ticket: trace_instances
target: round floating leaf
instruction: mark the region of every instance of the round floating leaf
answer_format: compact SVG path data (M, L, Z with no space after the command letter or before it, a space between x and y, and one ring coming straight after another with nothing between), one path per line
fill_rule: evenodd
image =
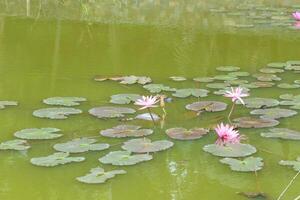
M213 144L205 145L203 148L204 151L212 154L213 155L221 157L245 157L253 154L256 152L256 148L254 147L249 144L241 144L237 143L239 144L228 144L224 146L222 145Z
M96 144L97 140L88 138L77 138L70 141L69 142L56 144L53 146L55 150L63 152L74 153L80 153L90 151L98 151L108 149L110 145L105 143L97 143Z
M279 121L272 119L264 118L246 117L242 117L240 118L234 119L234 121L238 127L245 128L258 128L271 127L275 126L279 124Z
M280 94L280 99L287 100L299 100L300 103L300 95L286 94L282 94L281 96ZM291 105L290 103L289 105Z
M184 128L171 128L166 130L166 134L171 138L181 140L191 140L198 139L202 137L208 133L209 131L209 130L202 128L195 128L188 130Z
M188 80L184 77L180 76L173 76L169 77L171 80L176 81L183 81Z
M57 119L66 119L68 115L77 114L79 114L83 112L79 109L71 108L60 107L56 107L54 108L47 108L39 109L34 111L33 114L36 117L42 118Z
M300 84L300 80L294 80L295 85L296 84Z
M244 99L245 105L248 108L262 108L273 107L279 105L279 101L275 99L267 98L263 98L255 97L251 98L252 97ZM237 104L241 104L241 102L239 101L236 102Z
M272 82L267 82L258 81L250 83L251 84L255 86L257 87L255 88L266 88L271 87L276 84Z
M191 104L186 105L186 109L198 112L204 111L211 112L216 112L226 110L227 106L227 104L222 102L216 101L198 101L200 102L195 102Z
M152 112L151 115L149 113L142 113L144 114L140 114L135 117L135 119L145 120L148 121L152 121L152 120L151 116L152 114L152 116L155 122L156 121L160 120L160 118L157 114L153 113Z
M185 98L190 96L199 97L206 97L209 92L208 90L202 89L197 89L190 88L186 89L177 89L175 93L172 94L173 96L181 98Z
M197 82L207 83L215 81L214 80L214 78L210 77L199 77L192 79Z
M126 113L127 114L132 114L136 112L134 109L125 107L116 107L108 106L105 106L101 107L96 107L89 110L88 112L92 115L98 118L111 118L124 117Z
M21 151L22 150L26 150L30 148L30 147L27 142L26 140L14 139L16 140L11 140L0 143L0 150L17 150Z
M262 138L263 137L270 138L277 138L291 140L300 140L300 132L293 130L285 128L272 128L274 129L269 129L269 132L265 132L261 133Z
M162 140L151 142L151 140L147 138L143 138L139 139L133 139L126 141L122 147L122 149L132 152L137 153L147 153L160 151L165 150L172 147L174 144L173 142L166 140Z
M296 115L297 113L296 111L288 109L276 108L270 108L268 109L257 109L250 112L251 114L256 115L261 115L261 117L266 118L276 119L288 117Z
M300 157L298 157L296 161L285 160L281 160L279 163L280 165L287 166L292 166L295 171L300 171Z
M138 154L132 155L131 152L127 151L113 151L104 156L99 159L100 162L104 164L109 164L121 166L128 165L133 165L137 164L141 162L148 161L152 159L152 155L148 154Z
M231 72L229 73L228 74L228 75L233 76L242 77L246 77L250 75L250 73L248 72Z
M210 83L206 85L206 87L214 89L222 89L230 86L230 84L226 83Z
M232 158L224 158L220 160L221 163L226 164L230 166L231 170L235 171L244 172L253 172L261 170L264 164L263 161L263 159L259 157L249 157L242 160L240 160Z
M0 101L0 109L3 109L7 106L17 106L18 104L18 102L14 101Z
M282 79L274 74L254 74L253 77L255 77L257 80L265 82L272 81L279 81Z
M288 61L286 66L285 69L288 70L295 70L296 71L300 70L300 61Z
M103 130L99 133L103 136L116 138L131 137L138 137L151 135L153 132L153 130L149 129L141 129L141 127L140 126L130 125L119 125L109 129Z
M90 170L90 173L89 173L84 176L78 177L75 179L78 180L80 182L90 184L98 184L106 182L108 180L113 178L117 175L122 174L126 174L126 171L124 170L114 170L105 172L103 168L99 167L98 167Z
M285 68L286 64L287 63L273 62L275 63L271 63L267 64L267 67L278 68Z
M293 84L285 83L281 83L277 85L277 87L285 89L293 89L300 88L300 85L298 84Z
M230 91L232 89L230 87L226 87L228 88L221 89L217 91L212 92L217 95L223 95L227 93L227 91ZM248 92L251 90L249 88L241 87L241 86L239 87L242 88L243 93L244 92Z
M227 83L231 85L237 85L246 84L249 82L246 80L237 79L235 80L228 80L224 82Z
M136 100L141 98L141 96L137 94L119 94L115 95L112 95L111 98L110 103L119 104L128 104L132 102L135 102Z
M261 68L259 71L263 73L273 74L276 73L280 73L284 72L284 70L275 68Z
M81 162L85 160L85 158L83 157L71 157L70 158L69 153L63 152L58 152L48 156L42 157L31 158L30 162L34 165L48 167L53 167L59 165L61 165L73 162Z
M228 81L236 80L238 78L236 76L226 75L218 75L214 77L215 80Z
M130 76L125 76L118 79L116 80L119 81L120 79L120 83L123 84L136 84L136 83L144 85L144 84L151 83L152 81L150 77L142 76L136 76L132 75Z
M222 66L220 67L215 68L219 71L230 72L241 70L240 69L239 67L231 66Z
M61 137L63 134L56 133L61 131L62 130L55 128L31 128L29 129L25 129L18 131L15 133L14 134L15 137L23 139L31 139L35 140L46 139L53 139Z
M80 97L49 97L51 98L44 99L43 102L48 105L52 105L69 106L75 106L80 105L80 102L86 101L86 98Z
M168 91L172 92L177 90L175 88L171 88L168 86L166 86L162 84L149 84L142 86L147 90L152 93L159 93L163 91Z

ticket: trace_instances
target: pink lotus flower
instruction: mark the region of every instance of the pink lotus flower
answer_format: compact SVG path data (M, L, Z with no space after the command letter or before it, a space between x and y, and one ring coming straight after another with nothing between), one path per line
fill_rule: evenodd
M215 130L218 136L218 138L216 142L216 144L220 145L233 144L240 143L241 137L239 134L240 133L236 130L234 130L234 126L230 126L229 124L224 125L223 123L219 124L215 129Z
M243 88L240 87L234 88L231 87L231 91L225 91L227 92L223 95L226 97L228 97L232 99L232 102L236 102L238 99L243 105L245 104L242 98L242 97L246 97L250 95L247 93L243 93Z
M155 104L159 102L159 99L155 96L142 96L142 98L136 100L134 104L137 105L142 106L144 106L139 109L140 110L152 107L159 107L156 105Z
M300 12L299 12L295 11L297 12L292 13L292 17L293 16L295 20L300 21Z

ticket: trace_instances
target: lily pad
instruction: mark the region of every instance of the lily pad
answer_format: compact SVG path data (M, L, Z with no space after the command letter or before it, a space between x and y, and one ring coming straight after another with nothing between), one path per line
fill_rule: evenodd
M139 84L143 85L149 83L153 82L152 81L150 77L142 76L136 76L133 75L129 76L124 76L120 79L118 80L122 80L119 82L122 84L129 84L129 85L138 83Z
M296 171L300 171L300 157L298 157L296 161L284 160L282 160L278 163L281 165L285 166L289 166L294 167L292 168Z
M295 70L296 71L300 70L300 61L288 61L286 66L285 69L288 70Z
M169 78L174 81L179 81L177 82L188 80L184 77L180 76L173 76L169 77Z
M251 98L246 98L244 99L245 105L248 108L264 108L273 107L279 105L279 101L275 99L270 98L266 98L252 97L253 98L249 97ZM241 102L239 101L235 102L238 104L241 104Z
M273 74L276 73L283 73L284 71L285 70L274 68L261 68L259 71L263 73Z
M166 134L171 138L179 140L191 140L198 139L202 137L208 133L209 131L208 129L200 128L195 128L188 130L184 128L171 128L166 130Z
M113 178L117 175L122 174L126 174L126 171L124 170L117 170L107 171L105 172L103 168L99 167L98 167L91 169L89 173L83 176L75 178L80 182L90 184L98 184L106 182L108 180Z
M240 118L234 119L234 121L238 127L245 128L260 128L271 127L275 126L279 124L279 121L272 119L265 118L247 117L242 117Z
M109 129L103 130L99 133L103 136L108 137L118 138L129 137L138 137L151 135L153 132L153 130L151 129L141 129L141 127L140 126L130 125L119 125Z
M55 150L63 152L74 153L80 153L90 151L99 151L103 150L108 149L110 145L105 143L97 143L96 144L97 140L89 138L77 138L65 143L60 143L56 144L53 146Z
M237 79L235 80L228 80L224 82L227 83L231 85L237 85L246 84L249 82L246 80Z
M185 98L190 96L199 97L206 97L208 95L209 91L204 89L199 89L190 88L186 89L177 89L175 93L172 94L173 96L181 98Z
M204 111L211 112L216 112L226 110L227 106L227 104L222 102L216 101L200 101L190 104L186 105L186 109L198 112Z
M226 87L226 88L221 89L217 91L212 92L217 95L223 95L227 93L227 92L231 90L231 88L230 87ZM242 87L242 91L244 92L248 92L251 90L249 88L243 87L240 86L241 89Z
M142 138L140 139L133 139L126 141L122 147L122 149L132 152L137 153L149 153L153 152L162 151L172 147L174 144L173 142L166 140L160 140L152 142L151 141L150 139L146 138Z
M205 83L213 82L214 80L214 78L210 77L199 77L192 79L196 82L200 82Z
M135 117L135 119L145 120L148 121L152 121L152 119L149 113L142 113L144 114L140 114ZM153 117L154 121L156 121L160 120L160 118L157 114L153 113L151 113L152 117Z
M116 107L108 106L105 106L101 107L97 107L93 108L88 111L90 114L98 118L113 118L124 117L126 113L127 114L132 114L136 112L134 109L125 107Z
M267 109L257 109L250 112L251 114L256 115L261 115L261 117L265 118L276 119L288 117L296 115L297 113L296 111L288 109L276 108L269 108Z
M226 83L210 83L206 85L206 87L214 89L222 89L230 86L230 84Z
M246 77L250 75L250 73L248 72L231 72L227 74L229 75L239 77Z
M18 131L15 133L14 134L15 137L23 139L41 140L42 139L55 139L60 137L64 135L56 132L60 132L62 130L55 128L31 128L29 129L25 129Z
M16 150L20 151L29 149L30 147L27 142L26 140L14 139L16 140L11 140L0 143L0 150Z
M34 111L33 114L36 117L42 118L57 119L65 119L69 118L66 116L74 114L79 114L83 112L79 109L72 108L60 107L56 107L54 108L45 108L39 109Z
M119 104L128 104L132 102L135 102L136 100L141 98L141 96L137 94L119 94L115 95L112 95L111 98L110 103Z
M277 138L291 140L300 140L300 132L293 130L285 128L272 128L274 129L269 129L269 132L265 132L261 133L262 138L263 137L270 138Z
M259 157L249 157L242 160L240 160L232 158L224 158L220 160L221 163L226 164L230 166L231 170L235 171L244 172L253 172L258 171L262 169L264 164L263 161L263 159Z
M267 64L267 67L276 68L285 68L286 64L287 63L275 62L273 63L271 63Z
M130 151L113 151L104 156L99 159L100 162L104 164L110 164L119 166L132 165L138 164L138 163L151 160L153 158L152 155L148 154L137 154L133 155Z
M59 165L61 165L74 162L81 162L85 160L85 158L83 157L70 157L68 152L58 152L48 156L42 157L31 158L30 162L34 165L38 166L49 167L53 167Z
M239 67L231 66L222 66L215 68L219 71L230 72L241 70L240 69Z
M267 74L263 73L265 74L261 73L263 74L254 74L253 77L254 77L259 81L268 82L275 81L279 81L282 79L274 74Z
M14 101L0 101L0 109L3 109L7 106L17 106L18 104L18 102Z
M203 148L204 151L212 154L213 155L221 157L245 157L253 154L256 152L256 148L252 146L249 144L243 144L240 143L236 144L228 144L224 146L222 145L213 144L205 145Z
M281 83L277 85L277 87L285 89L293 89L300 88L300 85L298 84L293 84L285 83Z
M75 106L80 105L80 102L86 101L86 98L80 97L49 97L51 98L44 99L43 102L48 105L52 105L67 106Z
M163 91L173 92L177 90L174 88L168 87L170 86L166 86L162 84L148 84L143 86L146 90L147 90L152 93L159 93Z
M299 100L300 103L300 95L286 94L282 94L281 96L280 94L280 99L287 100ZM294 104L290 104L288 105L292 105Z
M237 79L237 77L236 76L226 75L218 75L214 77L215 80L226 81L238 80Z
M249 83L257 87L258 88L267 88L271 87L275 85L276 84L272 82L268 82L256 81L257 82L253 82Z

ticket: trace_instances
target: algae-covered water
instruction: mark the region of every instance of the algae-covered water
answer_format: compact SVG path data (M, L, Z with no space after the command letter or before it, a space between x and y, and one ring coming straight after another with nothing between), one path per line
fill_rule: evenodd
M246 143L256 146L257 152L253 156L263 158L264 166L262 170L255 172L236 172L220 162L220 158L203 151L203 146L214 143L217 136L212 131L201 139L190 141L181 141L170 139L165 133L166 129L176 127L191 128L195 127L212 128L218 123L227 121L228 110L220 112L198 114L185 109L185 105L200 100L215 100L225 102L231 105L231 100L213 93L216 89L207 88L206 84L193 81L196 77L211 77L228 73L215 70L220 66L237 66L251 74L255 74L269 63L300 60L300 31L291 16L291 12L300 8L295 1L276 2L252 1L242 4L235 1L227 1L223 3L204 1L142 1L84 2L80 4L60 0L58 5L47 1L0 1L0 100L10 100L19 102L18 106L13 106L0 110L0 142L14 139L14 132L28 128L56 127L62 130L63 137L51 140L29 140L31 147L28 151L0 151L0 200L7 200L88 200L153 200L196 200L200 199L211 200L216 199L233 200L248 199L236 193L241 192L264 192L269 199L276 199L297 172L291 168L277 164L281 160L295 160L300 154L299 141L264 138L260 136L260 132L267 132L268 128L252 129L239 129L240 133L247 136ZM113 81L98 82L94 80L95 75L108 76L122 76L131 75L151 77L153 83L161 83L177 89L186 88L199 88L211 90L208 97L200 97L176 98L169 92L164 93L173 100L166 104L167 115L163 125L158 122L155 127L151 121L135 120L122 122L118 119L99 119L89 114L88 110L96 106L114 105L109 103L111 94L132 93L143 95L151 95L141 84L126 85ZM100 136L100 131L120 124L132 124L153 129L155 133L147 137L153 140L166 139L174 142L174 146L167 150L155 153L152 160L132 166L115 166L101 164L98 159L111 151L121 150L121 143L129 138L117 139ZM30 163L30 158L45 156L54 153L53 145L81 137L95 137L98 141L111 144L111 149L75 154L87 158L84 162L74 163L53 167L38 167ZM73 96L84 97L88 100L75 107L83 110L82 114L72 116L63 120L55 120L33 117L33 110L50 107L41 101L46 98L56 96ZM291 83L299 78L299 74L291 70L276 74L283 79L270 88L250 89L251 96L279 99L279 95L288 93L299 94L300 89L283 89L276 86L281 83ZM90 169L99 166L106 170L119 169L127 170L127 174L119 175L103 184L90 185L78 182L75 178L87 174ZM280 123L277 127L291 129L300 131L299 114L288 118L279 119ZM298 177L281 199L292 200L300 195L300 177ZM232 118L248 116L251 110L238 104ZM169 76L184 76L187 81L175 82ZM161 108L155 108L153 112L162 116ZM241 78L252 82L257 79L250 77ZM138 109L130 104L126 107Z

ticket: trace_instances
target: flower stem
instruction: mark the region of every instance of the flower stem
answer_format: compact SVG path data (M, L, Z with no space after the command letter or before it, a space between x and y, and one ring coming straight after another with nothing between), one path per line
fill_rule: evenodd
M232 124L231 119L230 119L235 107L235 102L233 102L232 106L227 118L228 118L229 123Z
M298 171L298 173L294 176L286 187L282 192L277 199L278 200L280 200L284 194L285 194L288 189L292 184L297 177L300 173L300 171ZM297 197L296 199L298 199Z
M154 118L151 112L150 108L147 108L148 111L154 125L156 125L155 122Z

